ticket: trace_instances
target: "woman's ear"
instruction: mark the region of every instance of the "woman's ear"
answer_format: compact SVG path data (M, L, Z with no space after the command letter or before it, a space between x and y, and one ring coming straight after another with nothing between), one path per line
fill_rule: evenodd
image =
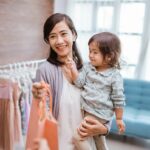
M73 38L73 42L75 42L77 37L75 35Z
M75 42L77 38L77 36L74 32L73 34L73 42Z

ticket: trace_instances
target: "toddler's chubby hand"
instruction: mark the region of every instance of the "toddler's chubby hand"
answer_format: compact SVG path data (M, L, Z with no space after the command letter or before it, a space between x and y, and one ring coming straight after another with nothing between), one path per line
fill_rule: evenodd
M76 65L74 61L71 57L68 56L65 63L67 68L71 70L74 69L76 69Z
M116 120L116 122L118 129L119 134L123 134L125 131L125 122L124 124L123 120Z

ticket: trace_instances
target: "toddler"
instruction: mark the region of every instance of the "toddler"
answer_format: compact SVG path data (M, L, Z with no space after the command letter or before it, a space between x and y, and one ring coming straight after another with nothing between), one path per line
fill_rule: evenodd
M67 63L68 67L71 71L73 81L76 86L83 89L81 96L81 107L84 117L84 119L80 126L82 126L87 117L94 118L99 121L104 125L110 121L115 113L116 119L116 123L120 134L125 131L125 125L123 121L123 108L125 104L125 100L123 84L123 79L119 71L120 67L119 63L119 59L121 51L121 46L119 38L115 34L108 32L103 32L94 35L90 38L88 43L89 47L89 58L90 62L84 65L80 73L76 68L76 66L73 60L68 59ZM86 140L80 138L80 135L77 134L75 137L75 143L78 150L91 150L90 146ZM93 136L96 144L97 150L104 150L108 149L105 140L105 136Z

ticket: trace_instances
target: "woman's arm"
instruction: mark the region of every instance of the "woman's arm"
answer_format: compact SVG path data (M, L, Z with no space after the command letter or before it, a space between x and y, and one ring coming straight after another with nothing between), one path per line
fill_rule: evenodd
M85 121L83 121L78 129L78 132L82 138L84 138L97 135L107 135L109 131L111 126L111 122L110 122L105 125L104 125L97 120L90 118L85 118Z

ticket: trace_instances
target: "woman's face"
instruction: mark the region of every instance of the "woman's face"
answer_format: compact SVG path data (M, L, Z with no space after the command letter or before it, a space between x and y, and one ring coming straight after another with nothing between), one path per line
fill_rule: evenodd
M65 22L66 21L62 21L58 23L57 23L52 30L49 35L49 43L52 49L57 53L58 57L58 59L60 59L67 56L72 56L72 51L73 41L75 41L76 37L74 33L73 34L71 30L70 30L68 26Z

